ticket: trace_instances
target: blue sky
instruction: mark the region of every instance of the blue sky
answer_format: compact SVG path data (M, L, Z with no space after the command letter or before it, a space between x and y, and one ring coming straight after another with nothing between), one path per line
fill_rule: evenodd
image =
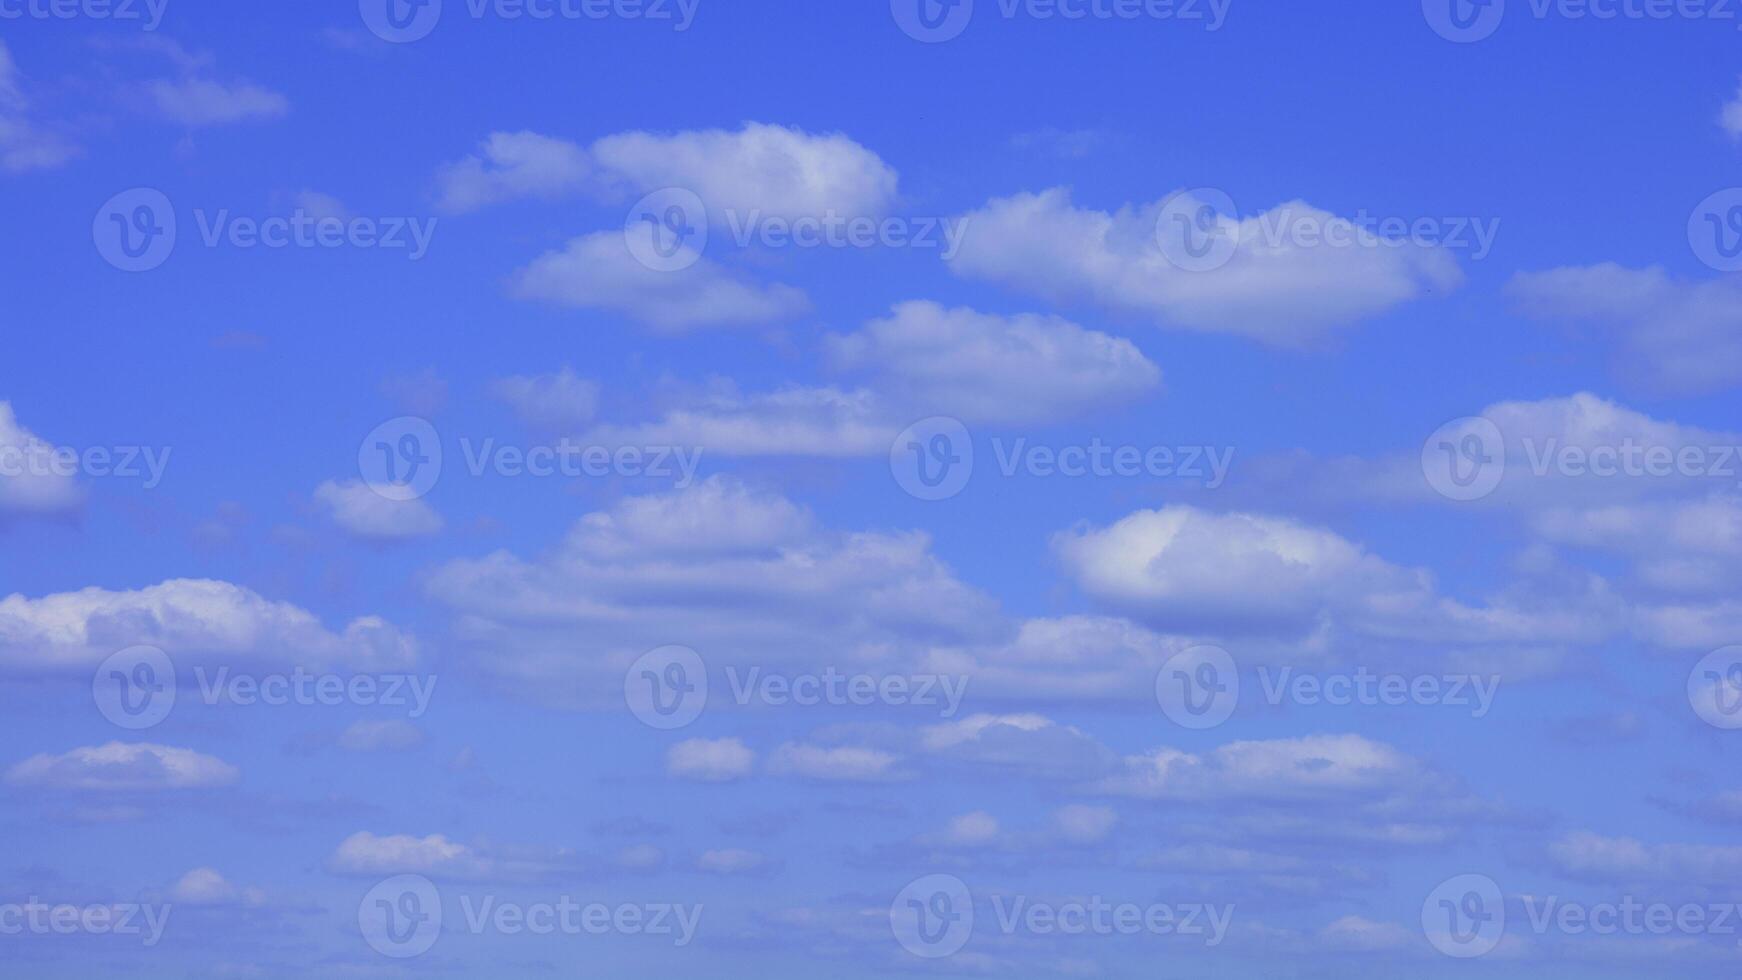
M669 976L1540 977L1735 974L1742 782L1728 776L1742 699L1742 286L1742 65L1733 54L1742 11L1719 3L1357 3L1332 15L1296 3L1062 4L976 0L928 35L917 2L793 3L532 6L446 0L393 30L383 0L232 11L194 0L127 7L0 0L0 176L8 353L0 362L0 665L10 736L0 762L0 976ZM568 903L697 916L692 936L620 925L536 935L467 916L483 903L522 914ZM1227 922L1215 935L1048 931L1010 911L1101 906ZM36 903L165 915L160 936L32 925ZM1694 923L1593 933L1575 923L1634 905ZM368 925L383 895L396 916L440 910L440 930ZM791 237L826 225L867 240L807 247ZM781 693L839 677L834 693L806 706ZM253 691L303 678L308 689L267 705Z

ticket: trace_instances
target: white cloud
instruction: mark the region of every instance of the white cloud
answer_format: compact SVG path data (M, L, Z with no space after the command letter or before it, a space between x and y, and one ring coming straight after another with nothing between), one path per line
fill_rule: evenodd
M41 439L20 424L9 401L0 401L0 520L9 515L49 515L64 514L77 510L84 498L75 478L53 464L58 447ZM0 136L3 136L4 121L0 119Z
M771 773L824 781L851 782L880 782L902 777L898 769L900 759L895 754L878 749L848 746L828 747L799 743L788 743L780 746L771 756L769 767Z
M662 331L676 332L699 327L769 325L808 313L810 304L803 291L779 284L764 286L743 279L713 260L694 255L694 263L678 271L659 271L642 264L630 252L622 232L599 232L572 239L563 250L547 252L513 275L509 290L516 298L544 301L575 308L601 309L620 313Z
M1631 838L1607 837L1589 832L1574 832L1566 835L1552 843L1548 850L1549 858L1558 870L1570 876L1603 881L1694 883L1729 886L1742 871L1742 847L1731 845L1649 844Z
M479 667L540 697L574 696L581 688L607 690L642 653L681 638L718 671L733 662L741 667L808 662L826 650L836 664L881 672L910 668L913 647L931 641L959 642L982 634L996 608L989 598L965 586L932 554L925 534L829 531L789 499L716 476L680 491L632 497L579 520L555 548L531 561L506 552L448 563L428 576L431 593L458 613L455 639L477 650Z
M696 864L697 870L709 873L727 875L752 873L763 870L768 864L768 857L758 852L741 849L718 849L704 852L698 858Z
M329 516L338 527L357 538L376 541L393 541L428 536L439 532L444 525L442 517L422 499L395 500L382 496L361 480L352 479L342 482L326 481L315 490L314 499L327 509Z
M1061 808L1054 813L1054 823L1061 836L1070 842L1080 844L1096 843L1106 839L1118 822L1118 814L1111 807L1072 804Z
M1350 222L1297 201L1281 205L1266 214L1240 220L1223 217L1223 231L1238 242L1228 263L1208 271L1187 271L1172 264L1162 250L1155 231L1167 200L1105 212L1075 207L1066 188L993 200L967 217L969 231L951 265L958 274L991 281L1059 303L1086 303L1153 319L1162 325L1241 335L1284 346L1310 343L1342 327L1388 311L1425 294L1448 291L1463 281L1457 262L1449 251L1358 234ZM1300 225L1345 231L1354 237L1347 247L1306 244L1272 230Z
M754 767L754 753L738 738L711 739L690 739L675 744L667 751L667 772L674 777L709 782L728 782L748 776Z
M31 104L22 88L22 75L4 41L0 39L0 170L15 173L58 167L79 154L78 148L56 135L43 130L32 117Z
M1389 746L1353 734L1228 743L1203 756L1164 747L1125 759L1125 772L1099 784L1103 792L1157 799L1290 798L1306 796L1368 795L1400 789L1424 777L1421 763Z
M1533 316L1596 324L1613 333L1619 345L1614 357L1617 371L1627 380L1653 391L1677 394L1701 394L1728 389L1742 382L1742 277L1728 276L1702 281L1676 279L1661 268L1631 269L1612 263L1598 265L1519 274L1508 284L1508 292L1524 312Z
M232 883L216 870L209 867L202 867L191 870L181 877L169 890L169 897L174 902L197 906L258 906L264 904L266 895L261 889L253 887L243 888Z
M288 100L280 94L255 84L243 81L225 82L209 79L188 77L174 80L160 79L147 83L145 90L157 111L169 120L190 127L220 125L256 119L280 118L290 110Z
M543 431L566 432L578 431L593 420L598 406L599 386L596 382L579 378L570 367L564 367L560 372L526 376L513 376L496 379L490 384L490 394L510 406L524 424Z
M1742 141L1742 90L1739 90L1736 96L1722 108L1719 118L1719 122L1724 131L1732 137Z
M990 845L996 842L1000 835L1000 825L996 818L984 811L973 811L951 819L943 835L943 842L954 846L975 847Z
M101 746L77 748L62 754L37 754L11 767L6 778L16 785L91 791L127 792L209 788L233 784L240 779L240 771L230 764L192 750L145 743L111 742Z
M1187 505L1135 513L1104 529L1080 528L1054 536L1054 546L1069 573L1086 593L1140 620L1230 637L1242 635L1296 637L1302 645L1295 653L1336 649L1347 655L1351 639L1419 655L1424 646L1476 659L1470 666L1516 672L1527 667L1526 650L1548 659L1562 645L1593 642L1617 627L1593 619L1587 604L1498 596L1485 606L1472 606L1438 594L1430 572L1394 565L1330 531L1280 517L1245 513L1213 514Z
M724 456L843 456L886 455L896 435L918 418L947 414L972 425L1004 426L1055 421L1130 402L1160 387L1160 370L1129 341L1086 329L1063 319L1033 315L1000 316L923 301L898 303L889 317L869 322L861 332L827 337L824 350L835 370L869 377L865 386L848 389L831 386L790 387L746 394L727 384L688 395L655 422L602 426L589 437L607 445L690 445Z
M569 142L524 131L493 133L481 143L477 152L438 171L438 208L451 213L465 212L503 201L527 197L550 198L576 192L587 186L594 170L586 150Z
M820 216L831 210L845 216L876 216L885 212L897 194L898 174L868 149L841 134L818 135L783 126L749 123L739 130L686 131L668 135L631 131L598 140L591 150L600 164L639 191L678 186L697 193L712 211L732 210L745 214L756 210L779 217Z
M859 333L829 337L828 352L837 369L872 373L874 387L898 415L949 413L970 422L1017 423L1047 421L1134 399L1159 387L1162 373L1131 341L1088 330L1061 318L1027 314L1005 317L923 301L898 303L890 316L870 322Z
M667 134L633 131L603 137L588 147L530 132L493 132L474 153L438 171L438 201L444 210L462 212L517 198L547 198L583 193L619 198L675 186L697 194L717 221L730 210L746 221L753 211L768 217L879 216L892 205L897 193L898 175L873 152L841 134L812 134L796 128L750 122L738 130L693 130Z
M383 720L360 720L352 723L340 735L337 743L341 749L358 752L402 751L417 747L424 742L424 733L417 725L402 719Z
M329 866L336 872L346 874L378 874L421 873L467 878L487 877L497 869L492 862L466 845L455 842L442 835L434 834L420 838L409 835L391 835L381 836L366 831L353 834L342 842L329 860Z
M94 588L31 599L17 593L0 600L0 666L14 670L89 670L114 651L139 644L161 647L185 669L193 661L276 663L372 670L407 666L416 660L417 648L412 638L378 617L358 617L337 634L326 629L314 615L292 604L269 600L246 588L213 580L173 580L129 592Z

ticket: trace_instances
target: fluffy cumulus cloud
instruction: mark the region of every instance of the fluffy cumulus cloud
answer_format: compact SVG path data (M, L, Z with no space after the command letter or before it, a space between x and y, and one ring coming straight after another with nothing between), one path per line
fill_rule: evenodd
M484 140L475 153L442 168L437 177L439 208L450 213L466 212L504 201L522 198L555 197L574 193L587 187L595 168L585 150L569 142L526 131L494 133Z
M1537 317L1595 326L1616 343L1614 361L1622 378L1655 393L1699 394L1725 390L1742 382L1742 278L1728 276L1706 280L1682 280L1657 267L1634 269L1609 263L1517 275L1507 289L1522 312Z
M733 738L717 739L689 739L673 745L667 752L667 772L675 777L710 782L728 782L748 776L754 768L754 753L739 739Z
M875 748L859 746L823 746L805 743L785 743L772 752L768 770L774 774L828 782L881 782L904 777L900 768L901 758L894 753Z
M1004 426L1057 421L1132 402L1158 390L1162 371L1131 342L1054 317L1025 314L1004 316L910 300L855 333L831 335L824 342L825 357L835 372L864 382L856 386L797 386L747 394L732 386L715 387L683 397L656 422L603 426L592 438L608 444L695 445L715 454L751 456L852 456L886 454L895 435L917 419L945 414L971 425Z
M1548 846L1548 858L1556 870L1571 877L1602 882L1635 884L1642 883L1708 884L1729 887L1742 872L1742 847L1733 845L1649 844L1629 837L1611 837L1589 832L1574 832L1562 836Z
M145 792L222 787L238 782L241 772L228 762L188 749L153 744L112 742L99 746L77 748L61 754L38 754L15 764L7 773L7 781L19 786L90 792Z
M315 490L314 498L334 524L351 536L370 541L392 541L429 536L440 531L445 523L431 506L421 499L397 500L383 496L358 479L344 481L326 481Z
M1360 641L1366 650L1434 648L1469 663L1525 670L1528 653L1544 658L1563 645L1595 642L1608 632L1581 603L1561 606L1500 598L1475 607L1439 594L1428 571L1395 565L1331 531L1282 517L1245 513L1216 514L1184 505L1138 512L1104 528L1083 527L1057 535L1053 542L1064 567L1085 593L1141 621L1230 638L1278 636L1297 639L1300 654L1348 653L1351 641Z
M17 593L0 599L0 668L13 672L87 671L115 651L137 645L159 646L181 666L203 661L285 664L370 670L404 667L415 661L418 648L410 636L378 617L357 617L337 633L326 628L314 614L289 603L271 600L243 587L221 581L181 579L126 592L93 588L32 598Z
M21 424L9 402L0 401L0 523L11 517L64 514L76 510L84 498L75 478L54 462L60 448L40 438ZM4 120L0 118L0 132L4 127Z
M924 641L964 642L985 632L997 609L990 599L958 581L921 533L880 531L846 532L825 529L810 513L785 498L716 476L681 491L633 497L581 518L551 550L530 560L505 551L443 565L428 576L431 594L456 612L456 640L478 650L480 667L541 697L568 701L602 697L640 655L680 637L716 671L725 666L805 662L826 650L835 664L891 671L912 667L913 650Z
M1157 235L1158 223L1179 204L1168 199L1109 212L1077 207L1067 189L1055 189L994 200L966 217L969 231L951 266L960 275L990 281L1055 302L1099 306L1184 329L1242 335L1282 346L1310 343L1342 327L1382 314L1407 302L1460 285L1463 276L1455 258L1445 249L1381 238L1331 214L1294 201L1252 218L1220 217L1218 231L1235 246L1225 263L1210 269L1184 268L1170 260ZM1333 244L1289 231L1302 228L1343 244Z
M245 79L219 77L214 73L215 59L208 53L193 51L161 35L152 34L129 42L106 45L112 48L129 48L156 56L170 63L176 69L173 77L148 79L140 83L137 90L146 107L168 121L190 128L197 128L276 118L289 113L289 100L280 93Z
M60 166L77 155L79 151L75 146L44 128L33 117L31 103L24 90L24 78L6 44L0 40L0 171L12 173L51 169Z
M747 218L753 213L784 218L837 214L844 217L881 215L892 205L897 193L898 175L874 153L842 134L815 134L784 126L750 123L736 130L683 131L665 134L635 131L603 137L589 147L529 132L491 134L474 154L443 168L438 175L438 201L447 211L467 211L514 198L559 196L583 192L620 197L676 186L697 194L716 219L729 211Z
M242 887L234 884L213 868L201 867L189 871L174 883L168 893L170 900L184 905L210 907L239 906L260 906L266 902L266 892L256 887Z
M380 835L363 830L344 839L327 861L327 868L338 875L381 876L409 873L426 875L439 880L476 881L530 881L570 872L579 866L580 856L568 850L542 850L518 847L489 848L460 843L438 833L420 837L406 834Z
M575 308L601 309L627 316L662 331L675 332L705 327L770 325L797 317L811 309L805 292L787 285L755 283L713 260L697 255L688 244L690 264L680 270L662 271L644 264L631 253L621 231L592 233L572 240L563 248L545 253L512 275L509 292L516 297Z
M535 375L519 375L495 379L490 386L490 393L511 408L524 424L545 432L576 432L594 420L601 391L597 383L577 376L572 368L565 367L558 372Z

